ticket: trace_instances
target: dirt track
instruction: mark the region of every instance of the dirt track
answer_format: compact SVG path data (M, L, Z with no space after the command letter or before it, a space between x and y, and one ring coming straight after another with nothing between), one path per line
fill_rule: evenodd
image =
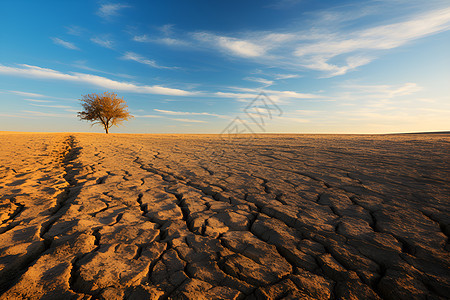
M450 293L450 262L448 237L450 233L450 135L349 136L327 135L265 135L251 139L244 135L230 143L215 136L174 135L30 134L0 134L0 299L256 299L445 299Z

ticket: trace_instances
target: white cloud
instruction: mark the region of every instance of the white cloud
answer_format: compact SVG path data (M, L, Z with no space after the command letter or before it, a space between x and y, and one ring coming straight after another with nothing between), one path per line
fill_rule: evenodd
M350 84L340 86L349 92L355 97L359 97L363 96L366 98L374 98L378 99L387 98L393 98L399 96L410 95L418 92L424 89L418 84L409 82L399 85L364 85Z
M164 44L170 46L188 46L189 44L189 43L183 40L172 38L167 37L165 38L159 38L154 41L161 44Z
M22 112L23 112L31 116L42 117L74 117L77 115L73 114L63 114L49 113L37 111L22 110Z
M136 118L160 118L163 116L157 115L138 115L134 114L132 115Z
M134 78L135 77L127 74L112 72L103 71L98 69L87 66L85 60L77 60L79 61L75 61L71 66L81 69L93 72L96 72L110 75L122 77L130 79Z
M320 71L324 71L328 74L322 77L331 77L344 74L351 70L363 65L370 63L373 59L366 57L356 57L358 56L350 57L346 58L346 64L342 66L338 66L330 63L328 61L330 58L322 56L313 56L313 57L306 59L302 66L311 69Z
M275 74L275 79L280 80L295 78L297 78L301 76L297 74Z
M218 42L221 47L229 50L236 55L246 57L255 57L262 56L266 51L260 46L245 40L240 40L233 38L223 37L219 37Z
M387 50L399 47L411 41L450 29L450 8L446 8L411 17L408 21L379 26L355 32L337 34L326 37L312 43L304 43L296 48L293 54L301 59L301 63L304 67L315 70L326 71L330 76L341 75L360 66L367 64L374 59L366 54L378 50ZM329 60L341 55L349 55L346 59L346 63L341 66L329 63Z
M105 19L110 19L111 17L119 15L119 11L124 8L128 8L131 6L127 5L118 3L110 3L106 4L102 4L99 8L96 14Z
M132 40L138 42L149 42L153 40L151 39L146 35L136 35L134 36L133 36Z
M52 108L67 109L75 109L74 107L63 105L50 105L40 104L36 104L30 103L30 105L40 107Z
M271 90L266 89L262 90L267 94L270 95L283 96L288 98L303 99L308 99L323 98L323 96L321 95L312 94L308 93L301 93L293 91L285 91ZM218 94L232 96L236 96L241 95L241 97L245 98L252 97L256 97L261 91L260 89L244 88L240 88L233 87L229 88L231 89L244 92L254 92L252 93L225 93L219 92L215 94Z
M384 25L368 27L361 30L348 30L347 21L369 16L378 12L371 7L367 8L356 5L357 9L351 9L345 12L333 12L320 16L316 16L319 22L309 24L309 28L287 30L283 32L253 31L231 34L226 36L209 32L196 32L189 35L202 47L217 50L228 55L252 60L258 63L293 71L306 69L320 71L327 77L342 75L372 62L384 51L403 46L415 40L445 31L450 30L450 7L425 12L418 14L406 16L397 16L404 21L391 22ZM279 79L295 78L293 77L281 77Z
M68 34L77 36L81 36L84 30L84 29L78 26L72 25L66 27L67 31Z
M137 35L133 36L132 40L138 42L145 43L149 43L149 42L161 44L169 46L188 46L191 44L187 41L170 37L167 37L151 38L144 34L145 35Z
M216 92L215 95L222 98L229 98L246 99L250 99L255 98L259 95L256 93L239 93L221 92Z
M80 49L73 44L74 43L68 42L58 38L52 37L52 41L56 44L64 47L68 49L74 50L78 50Z
M286 91L270 90L264 89L264 91L271 101L278 103L286 102L290 100L303 99L301 100L328 101L332 101L324 96L306 93L301 93L293 91ZM261 89L239 88L230 88L235 90L242 91L240 92L218 92L214 93L215 97L236 99L238 101L243 102L247 102L252 100L259 96Z
M179 121L177 122L194 123L207 123L207 121L201 120L182 118L172 118L161 115L152 115L148 114L144 115L139 115L134 114L134 117L139 118L164 118L168 120ZM153 109L157 112L173 116L174 115L203 115L220 116L218 115L206 113L199 113L181 112L169 111L165 110Z
M156 61L145 58L135 53L131 52L126 52L122 58L122 59L135 61L139 63L147 65L151 67L162 69L178 69L178 67L170 67L162 66L156 63Z
M267 94L273 98L275 97L278 99L312 99L325 98L324 96L307 93L301 93L293 91L286 91L268 90L264 90Z
M247 77L243 79L245 79L245 80L261 83L265 86L267 87L268 86L272 85L274 82L272 80L268 80L263 78L253 77Z
M62 80L81 83L85 83L115 91L134 92L134 93L155 94L168 95L187 96L194 95L199 93L165 87L156 85L150 86L112 80L104 77L89 74L79 73L73 73L69 74L46 68L43 68L24 64L20 64L21 67L11 67L0 65L0 74L4 74L14 76L43 79L51 79Z
M193 34L194 38L198 40L219 48L229 54L246 58L259 57L264 55L266 51L263 46L257 44L253 42L247 40L215 35L210 33L202 32Z
M10 92L21 96L32 97L45 97L44 95L40 94L27 92L17 91L11 91L13 90L9 91Z
M36 99L23 99L30 102L45 103L49 103L54 102L49 100L44 100L38 99L40 100Z
M154 109L154 111L156 111L160 113L171 115L191 115L208 116L212 116L222 118L229 118L228 116L210 113L204 112L189 112L173 111L157 109Z
M171 120L183 122L199 123L207 123L207 122L202 120L186 119L182 119L175 118L171 119Z
M164 35L170 35L174 32L173 31L174 24L166 24L158 28Z
M90 39L93 42L103 47L111 49L113 48L114 42L109 38L105 36L101 37L94 37Z

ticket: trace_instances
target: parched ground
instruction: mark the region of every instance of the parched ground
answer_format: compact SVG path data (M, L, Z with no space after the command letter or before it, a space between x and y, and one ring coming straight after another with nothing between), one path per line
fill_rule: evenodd
M240 136L231 141L223 140L220 136L194 135L0 134L0 299L380 299L446 299L450 294L450 262L448 237L450 233L450 135L278 135Z

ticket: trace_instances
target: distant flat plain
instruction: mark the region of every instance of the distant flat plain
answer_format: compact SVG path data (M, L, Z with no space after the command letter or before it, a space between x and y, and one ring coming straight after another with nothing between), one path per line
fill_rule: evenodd
M300 135L278 134L233 136L231 140L219 135L170 135L54 133L14 133L0 132L0 299L317 299L446 299L450 293L450 159L450 134L360 135Z

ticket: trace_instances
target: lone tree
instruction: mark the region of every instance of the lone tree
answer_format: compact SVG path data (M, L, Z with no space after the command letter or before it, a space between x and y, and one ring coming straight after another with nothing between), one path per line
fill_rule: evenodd
M78 113L78 117L83 120L94 122L92 125L97 124L102 124L107 135L110 127L114 125L118 126L123 121L125 121L133 117L127 110L128 107L123 98L118 98L116 94L106 92L97 96L97 93L82 95L83 99L79 99L84 110Z

